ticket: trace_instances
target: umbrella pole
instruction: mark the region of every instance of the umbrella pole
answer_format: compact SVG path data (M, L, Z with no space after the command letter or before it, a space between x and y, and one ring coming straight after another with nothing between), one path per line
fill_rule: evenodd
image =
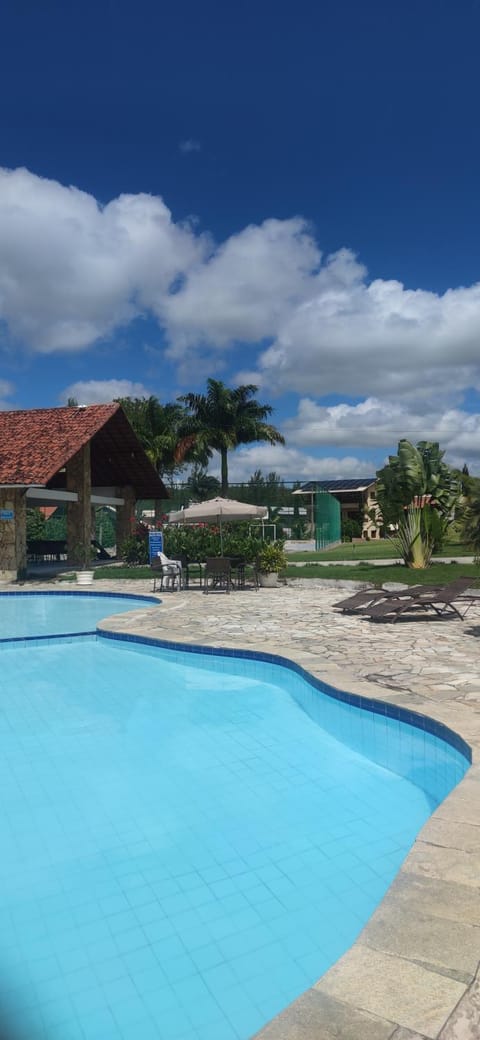
M222 520L222 516L221 512L219 517L220 537L221 555L223 558L223 539Z

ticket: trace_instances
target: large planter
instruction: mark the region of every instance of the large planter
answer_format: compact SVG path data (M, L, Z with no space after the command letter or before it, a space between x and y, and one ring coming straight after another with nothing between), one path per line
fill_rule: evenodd
M83 570L77 572L77 584L83 586L92 584L94 579L94 574L93 570Z
M260 587L268 588L272 588L277 586L278 582L278 573L274 572L259 572L259 575L258 575Z

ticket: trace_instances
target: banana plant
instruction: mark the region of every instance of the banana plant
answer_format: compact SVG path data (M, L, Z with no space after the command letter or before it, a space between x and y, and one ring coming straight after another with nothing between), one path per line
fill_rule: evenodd
M443 460L444 453L436 442L421 441L414 445L405 438L399 441L397 456L390 456L388 464L377 472L377 498L385 525L391 525L403 530L407 539L409 531L413 538L411 523L420 524L420 533L414 542L417 546L419 537L424 540L426 556L430 540L433 547L438 548L454 515L461 493L461 485L456 475ZM416 510L415 521L407 519L405 513L412 505Z
M434 543L432 531L427 529L422 514L423 509L412 505L405 510L396 535L393 540L407 567L414 569L424 569L430 565Z

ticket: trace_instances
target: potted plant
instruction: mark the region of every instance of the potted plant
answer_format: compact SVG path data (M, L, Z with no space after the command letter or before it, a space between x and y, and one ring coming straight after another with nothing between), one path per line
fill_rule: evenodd
M287 558L284 549L284 541L278 541L276 542L265 542L260 550L257 560L259 582L261 587L275 587L278 582L278 572L287 566Z
M75 555L82 568L77 570L76 577L77 584L82 586L92 584L94 579L94 571L89 566L96 555L96 550L91 546L85 546L79 543L75 551Z

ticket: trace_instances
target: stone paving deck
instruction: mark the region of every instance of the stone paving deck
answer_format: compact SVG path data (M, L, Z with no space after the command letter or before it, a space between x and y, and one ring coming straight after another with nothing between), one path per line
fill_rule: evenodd
M480 689L480 601L471 608L464 621L436 619L429 614L391 624L372 623L357 616L342 616L331 608L345 593L325 588L323 583L299 579L277 588L204 595L199 589L163 594L163 605L108 618L101 625L109 630L195 644L260 650L289 657L319 678L342 689L387 701L432 716L460 734L473 748L473 765L466 776L426 823L390 889L352 948L309 990L257 1034L257 1040L478 1040L480 1036ZM96 591L151 592L151 582L97 581Z

